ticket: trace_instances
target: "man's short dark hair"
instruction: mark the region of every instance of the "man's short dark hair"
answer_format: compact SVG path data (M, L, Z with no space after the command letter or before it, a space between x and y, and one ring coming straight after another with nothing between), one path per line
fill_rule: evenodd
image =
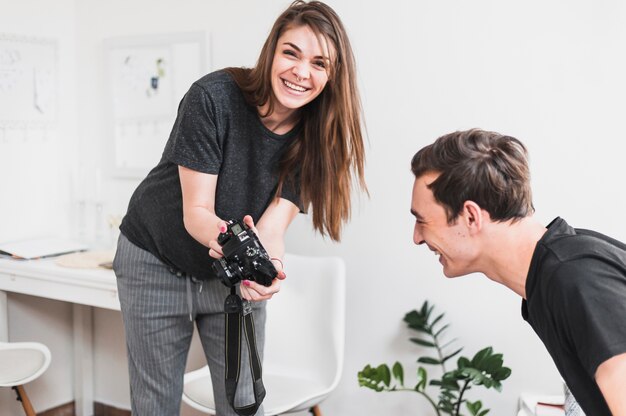
M492 220L497 221L517 220L534 213L530 180L527 149L519 140L513 137L478 129L459 131L445 135L437 139L434 143L423 148L415 154L412 160L412 170L416 178L430 172L439 174L436 180L429 185L437 202L441 204L446 210L448 222L453 223L461 212L464 202L469 200L474 202L489 213Z

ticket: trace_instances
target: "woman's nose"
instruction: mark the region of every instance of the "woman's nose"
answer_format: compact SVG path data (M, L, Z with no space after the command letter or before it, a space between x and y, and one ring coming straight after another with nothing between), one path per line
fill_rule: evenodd
M294 74L298 80L304 80L309 78L310 73L308 69L304 63L301 63L293 66L293 72Z

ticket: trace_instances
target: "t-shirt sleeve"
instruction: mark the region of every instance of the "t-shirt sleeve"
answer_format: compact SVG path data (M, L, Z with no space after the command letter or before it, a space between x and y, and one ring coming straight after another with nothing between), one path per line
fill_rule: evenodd
M291 180L286 180L283 185L280 197L290 201L298 207L301 213L306 213L306 210L302 202L300 192L300 187L298 183L299 178Z
M173 163L182 166L204 173L213 174L219 173L222 159L222 153L216 126L215 109L207 92L201 87L193 84L180 103L176 120L164 151L164 156Z
M598 366L613 356L626 352L626 277L623 270L616 265L599 258L587 258L562 264L554 275L560 283L561 291L553 294L552 306L557 326L578 356L590 377L594 377Z
M300 172L287 179L284 183L280 193L280 197L292 202L300 209L300 212L306 214L306 208L302 202L302 199L300 195Z

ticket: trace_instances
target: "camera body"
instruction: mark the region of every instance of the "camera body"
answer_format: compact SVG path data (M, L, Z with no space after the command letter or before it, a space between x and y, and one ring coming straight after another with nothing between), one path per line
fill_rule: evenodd
M213 270L224 285L228 287L233 287L242 280L251 280L268 287L278 273L270 258L254 231L241 221L234 219L227 222L227 230L219 235L217 241L222 247L223 257L214 261L212 265Z

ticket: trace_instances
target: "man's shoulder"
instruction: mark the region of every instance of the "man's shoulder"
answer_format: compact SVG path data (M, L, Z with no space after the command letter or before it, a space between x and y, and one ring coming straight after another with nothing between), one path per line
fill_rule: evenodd
M606 239L602 234L581 232L571 235L562 236L546 244L546 255L544 259L542 271L546 284L546 289L555 289L567 298L571 295L582 295L593 287L602 292L602 287L622 288L626 279L624 272L626 268L626 250ZM596 279L597 275L603 275L604 279Z
M570 227L562 218L554 225L550 225L545 236L540 242L539 246L551 254L561 262L567 262L587 258L595 258L607 256L612 257L617 256L626 259L626 244L608 236L596 231Z

